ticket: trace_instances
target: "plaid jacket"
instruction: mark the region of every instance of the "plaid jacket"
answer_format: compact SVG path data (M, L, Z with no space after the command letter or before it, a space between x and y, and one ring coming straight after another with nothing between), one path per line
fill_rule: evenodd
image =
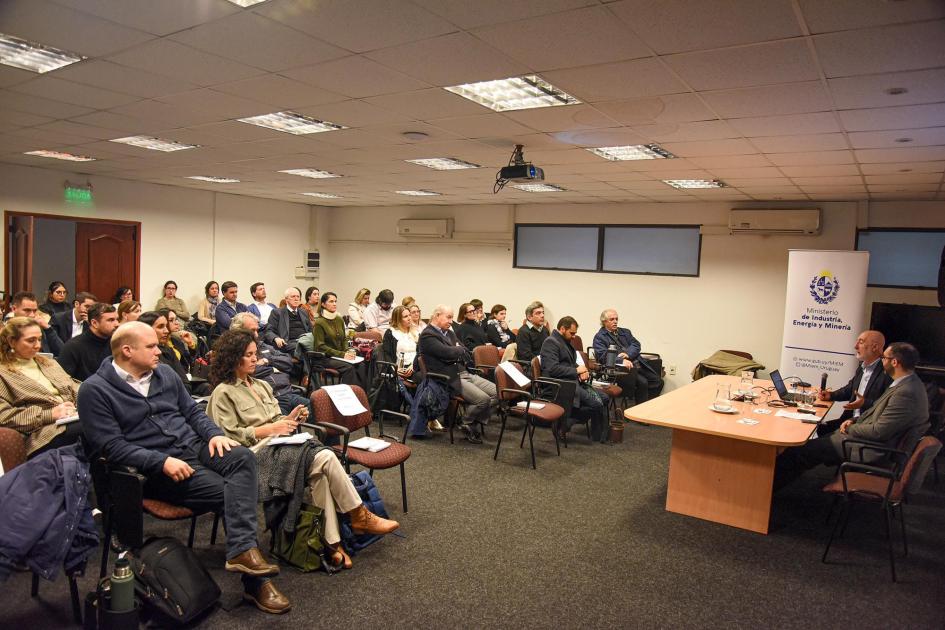
M36 360L41 371L59 392L60 400L42 385L30 377L8 366L0 367L0 426L14 429L24 434L27 441L27 452L31 453L50 442L57 434L65 430L65 426L57 426L52 416L52 409L64 401L76 403L79 382L73 379L54 361L37 356Z

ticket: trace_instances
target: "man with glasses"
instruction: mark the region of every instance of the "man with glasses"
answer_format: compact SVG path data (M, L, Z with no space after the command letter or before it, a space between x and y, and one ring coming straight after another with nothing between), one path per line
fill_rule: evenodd
M888 388L874 403L871 408L858 417L845 420L836 432L826 437L809 440L804 446L787 448L777 459L774 483L775 492L792 482L805 471L820 464L834 466L843 462L844 452L843 444L847 439L865 440L889 448L896 448L910 454L921 437L929 427L928 399L924 386L914 370L919 358L918 351L909 343L897 342L889 345L880 358L883 369L892 381ZM864 449L856 460L868 464L883 463L886 458L875 452Z
M601 329L594 335L593 346L596 361L601 365L605 364L606 354L610 345L617 346L617 366L626 369L630 374L618 376L617 383L623 391L632 393L636 405L645 402L649 399L650 387L659 388L660 375L640 357L642 344L632 335L630 329L618 327L619 317L615 309L605 309L600 316Z
M839 418L818 425L818 435L828 435L836 431L843 422L852 418L857 418L868 410L886 390L891 382L891 378L887 375L882 366L881 357L885 343L885 336L878 331L868 330L861 333L856 340L854 348L856 357L860 364L850 382L845 386L835 391L827 389L818 393L820 400L831 401L848 401L843 406L844 411Z

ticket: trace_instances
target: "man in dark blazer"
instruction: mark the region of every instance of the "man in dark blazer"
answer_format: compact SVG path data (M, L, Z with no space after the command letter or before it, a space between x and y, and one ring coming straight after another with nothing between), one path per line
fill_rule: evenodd
M466 409L465 422L461 427L467 440L476 444L482 443L481 426L488 422L498 403L496 385L477 375L469 373L466 368L473 363L471 357L451 328L454 313L448 305L437 305L432 312L430 323L420 334L418 342L418 353L423 359L426 371L444 374L449 377L451 394L464 398Z
M86 332L89 328L87 312L90 307L97 302L97 298L92 294L85 292L80 292L74 297L73 308L53 317L51 324L63 344L81 332Z
M917 350L909 343L897 342L889 345L880 357L884 370L893 379L888 388L874 403L870 409L856 418L848 419L831 435L810 440L803 446L787 448L777 459L774 483L775 492L790 483L807 470L821 464L832 466L842 462L844 455L843 443L848 439L865 440L890 448L898 448L910 454L921 437L929 427L928 398L923 384L914 371L919 357ZM881 463L884 459L879 453L864 451L859 461L868 464Z
M543 342L540 349L541 375L553 378L578 381L579 385L576 389L575 406L579 408L579 413L591 415L591 438L596 441L604 441L607 437L605 414L607 406L606 395L581 384L590 382L591 374L586 366L577 362L577 354L570 341L577 333L578 326L574 317L566 316L559 320L557 327ZM564 432L571 427L566 420Z
M845 386L835 391L825 390L819 393L820 400L838 401L849 401L843 405L844 411L839 418L821 424L818 428L818 435L828 435L836 430L844 421L857 417L866 412L885 391L891 382L891 378L884 372L880 359L886 342L883 334L877 331L869 330L859 335L854 346L856 357L861 362L851 381Z
M311 332L311 323L307 314L300 309L301 297L299 290L293 287L286 290L285 294L286 306L272 310L264 334L264 340L282 352L293 355L298 343L298 338L304 334Z

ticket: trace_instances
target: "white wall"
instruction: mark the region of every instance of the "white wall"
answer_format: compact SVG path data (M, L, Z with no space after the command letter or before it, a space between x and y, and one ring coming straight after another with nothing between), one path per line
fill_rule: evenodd
M853 249L857 224L926 226L945 225L945 204L861 204L848 202L812 204L824 208L824 231L817 237L703 235L700 277L690 278L512 269L511 226L515 223L624 223L724 225L730 203L656 204L607 204L445 207L344 208L331 210L327 221L329 249L321 284L338 292L342 301L348 303L361 286L392 289L398 299L412 294L427 312L440 301L457 308L461 302L477 296L489 306L498 301L508 307L513 321L520 322L525 306L535 298L543 301L553 323L564 314L578 318L582 340L588 345L597 329L600 310L613 305L620 312L621 324L630 328L648 351L660 352L666 366L677 366L677 376L668 378L668 389L689 382L689 373L699 360L722 348L747 350L770 369L779 364L788 249ZM457 233L452 241L427 243L408 240L395 236L398 218L442 218L455 217ZM935 292L874 289L864 307L868 317L871 300L934 304Z
M167 279L178 282L178 294L193 312L203 294L203 286L211 278L218 281L232 280L240 284L240 301L251 301L248 291L250 283L263 281L277 303L285 287L298 284L293 270L302 263L304 250L309 247L311 210L308 205L160 185L139 183L92 175L94 206L84 207L65 204L62 183L67 179L84 182L87 176L0 163L0 210L134 221L141 221L141 296L145 308L153 308ZM0 239L0 259L5 260L6 239ZM34 291L41 294L44 287L34 286ZM64 279L70 286L74 280Z

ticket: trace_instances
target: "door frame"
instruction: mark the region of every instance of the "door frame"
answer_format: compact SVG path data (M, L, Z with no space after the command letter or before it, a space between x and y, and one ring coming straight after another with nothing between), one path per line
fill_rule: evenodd
M9 229L11 219L16 216L30 216L36 218L59 220L65 220L77 222L99 223L126 226L132 226L136 228L135 249L135 258L136 270L133 291L136 296L140 295L141 253L142 225L140 221L134 221L115 219L106 219L78 216L4 210L5 249L4 253L6 260L2 261L6 268L6 273L4 279L5 289L12 287L13 275L12 265L8 264L12 243L12 235ZM40 296L34 288L38 300L45 299L45 294ZM75 278L71 278L71 283L75 283ZM72 287L74 292L76 287Z

